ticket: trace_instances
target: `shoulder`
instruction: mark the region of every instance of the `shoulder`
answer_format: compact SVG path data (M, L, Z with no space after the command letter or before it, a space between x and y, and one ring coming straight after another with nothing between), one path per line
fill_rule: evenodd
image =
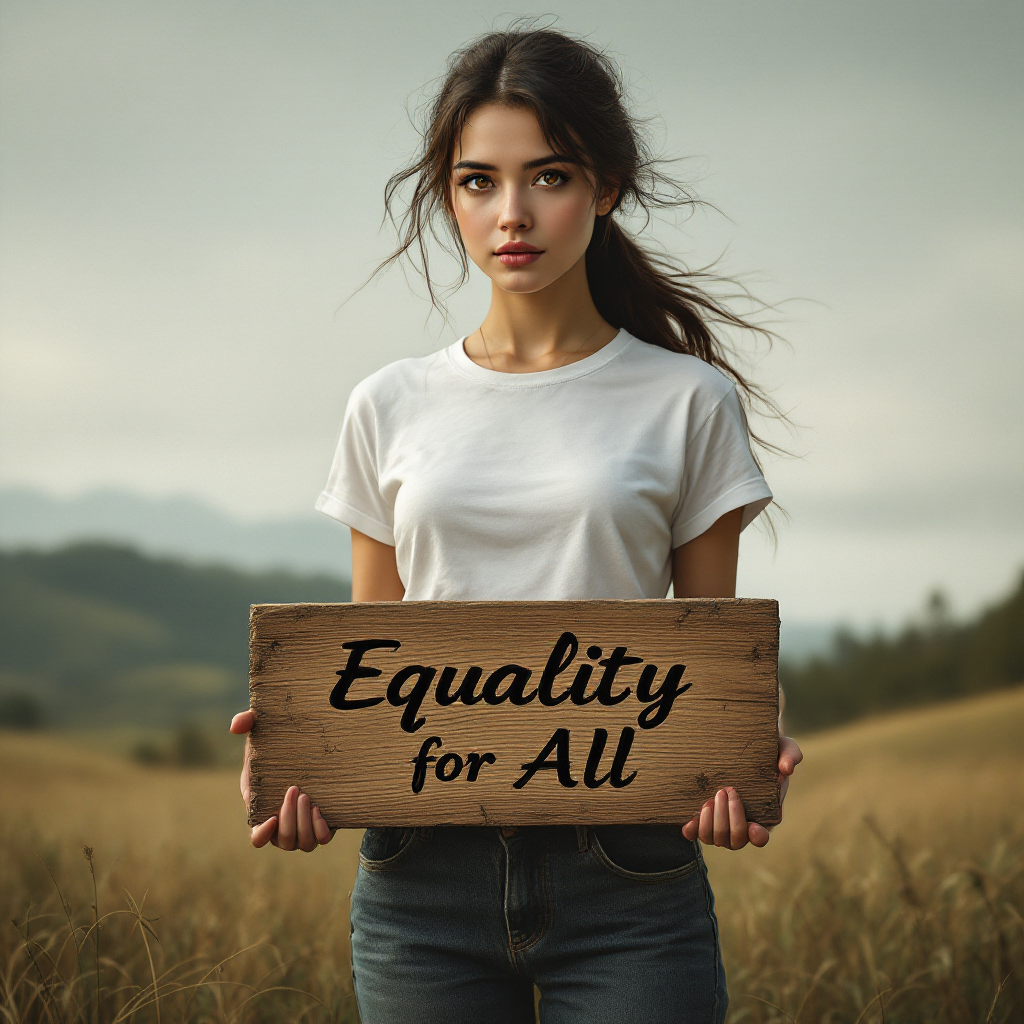
M625 351L624 369L629 373L636 374L659 390L696 403L710 411L735 391L735 383L718 369L696 356L669 350L633 338L632 343Z
M371 408L379 410L385 409L413 393L421 391L430 377L439 370L443 371L447 364L446 349L441 349L426 356L401 359L386 365L361 381L353 388L349 402L351 408L360 409Z

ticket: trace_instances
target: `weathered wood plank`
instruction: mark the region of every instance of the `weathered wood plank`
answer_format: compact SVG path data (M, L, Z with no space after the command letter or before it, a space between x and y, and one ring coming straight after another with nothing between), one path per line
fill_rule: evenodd
M398 602L321 605L256 605L251 609L250 690L254 713L251 824L274 815L289 784L299 785L318 804L331 827L390 825L684 822L720 786L736 785L751 820L771 825L780 819L777 788L778 606L773 600L691 599L651 601L496 602ZM352 650L371 641L390 641L390 645ZM624 762L613 772L613 761L621 748Z

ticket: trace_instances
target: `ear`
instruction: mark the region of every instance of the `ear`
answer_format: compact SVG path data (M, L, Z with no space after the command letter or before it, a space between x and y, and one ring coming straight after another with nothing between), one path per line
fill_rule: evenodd
M601 191L597 199L596 208L596 214L599 216L604 216L611 212L614 207L619 195L619 190L617 186L608 186Z

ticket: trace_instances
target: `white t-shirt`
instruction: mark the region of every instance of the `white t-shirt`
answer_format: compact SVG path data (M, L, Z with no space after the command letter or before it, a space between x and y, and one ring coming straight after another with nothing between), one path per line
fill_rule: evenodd
M696 357L670 352L620 332L609 344L582 360L550 370L518 374L497 372L477 365L466 355L462 341L426 357L400 360L367 377L352 391L327 485L315 507L346 525L394 547L407 600L532 600L665 597L671 578L671 550L699 536L726 512L743 506L743 528L770 503L772 495L751 454L746 423L734 386L724 375Z

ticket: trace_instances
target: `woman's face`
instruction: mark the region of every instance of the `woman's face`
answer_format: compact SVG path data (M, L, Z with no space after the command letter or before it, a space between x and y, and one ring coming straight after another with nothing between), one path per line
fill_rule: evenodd
M582 169L553 152L532 111L489 104L474 111L465 125L453 156L452 181L452 203L462 240L470 258L498 287L508 292L533 293L546 287L583 259L593 232L595 216L607 214L614 204L615 192L595 197L592 182Z

